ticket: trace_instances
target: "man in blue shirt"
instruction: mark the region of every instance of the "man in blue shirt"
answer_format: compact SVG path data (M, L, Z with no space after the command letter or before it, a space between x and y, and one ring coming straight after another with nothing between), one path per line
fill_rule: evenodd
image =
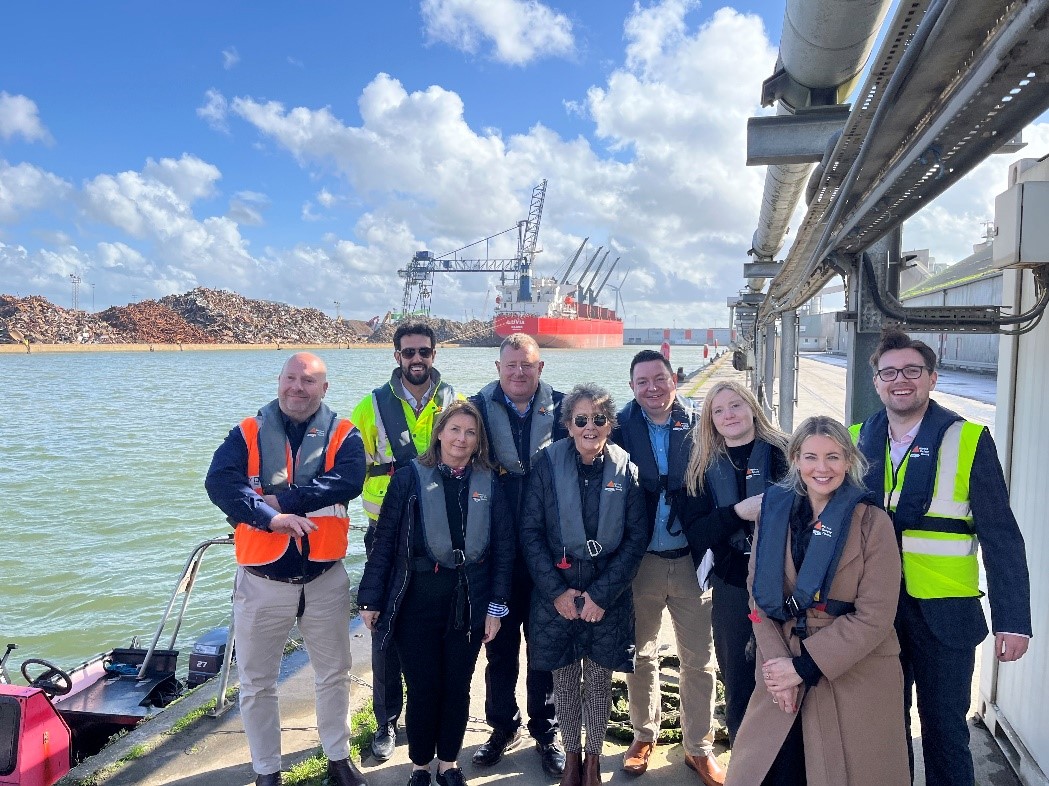
M653 528L648 549L633 584L636 652L634 673L627 675L630 718L635 738L624 757L623 770L632 775L643 775L659 735L661 695L659 685L658 642L664 608L671 613L680 662L680 699L685 762L706 786L721 786L725 775L713 754L712 720L715 697L715 661L712 637L710 595L701 590L682 525L670 508L675 494L682 494L691 441L687 438L697 415L689 403L677 396L676 374L661 353L645 349L632 358L630 386L635 398L619 413L619 425L612 438L628 451L638 471Z

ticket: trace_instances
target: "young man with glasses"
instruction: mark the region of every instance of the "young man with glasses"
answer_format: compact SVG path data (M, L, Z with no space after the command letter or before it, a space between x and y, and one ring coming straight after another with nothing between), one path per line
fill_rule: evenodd
M368 466L362 497L363 506L369 521L365 537L365 549L370 552L376 523L393 473L425 451L429 443L434 420L438 412L458 397L453 388L442 380L440 374L433 366L437 351L435 333L427 323L410 321L399 324L394 335L394 359L397 364L389 381L377 388L356 406L351 416L363 439ZM372 755L380 762L390 759L395 747L396 727L403 705L400 662L395 649L390 644L384 651L378 648L379 636L373 636L372 657L373 685L373 705L377 726L372 745Z
M658 657L659 633L664 608L671 614L680 662L680 699L685 763L706 786L721 786L725 775L713 753L713 713L715 701L715 659L711 622L711 595L700 587L688 544L672 502L677 494L684 494L684 479L690 452L688 436L697 415L689 403L677 396L676 374L661 353L645 349L634 356L630 369L630 386L635 398L618 414L618 426L612 438L626 450L637 467L652 532L648 548L632 585L634 598L636 655L634 672L627 675L630 718L635 738L624 756L623 771L634 776L645 773L660 730L661 700Z
M562 394L540 380L544 366L536 339L521 332L503 339L495 365L499 376L470 399L481 412L493 462L497 465L499 481L513 516L515 538L519 530L519 518L534 458L544 447L568 435L561 421ZM527 633L533 583L523 555L518 549L512 580L508 615L502 619L500 634L486 645L486 687L485 720L493 730L488 740L472 755L474 765L490 767L521 744L523 720L516 693L519 672L522 630ZM562 777L566 753L557 739L558 730L551 672L528 668L526 675L526 696L527 730L533 738L545 772L552 777Z
M851 430L870 466L864 481L893 519L902 552L904 585L896 617L905 683L905 714L910 749L910 708L913 688L917 695L927 786L974 786L974 774L966 715L970 702L976 647L989 632L980 603L978 545L983 552L997 659L1002 663L1017 660L1026 652L1031 634L1030 585L1023 538L1009 506L1008 491L993 440L986 427L967 421L929 398L936 384L936 353L926 344L896 329L887 329L871 359L875 387L885 407Z

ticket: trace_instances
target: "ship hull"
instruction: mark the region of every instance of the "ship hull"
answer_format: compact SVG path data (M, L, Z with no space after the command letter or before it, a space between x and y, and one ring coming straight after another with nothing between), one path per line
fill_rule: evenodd
M526 315L499 315L494 318L494 332L501 338L518 332L525 333L535 338L540 347L549 348L614 348L623 346L623 322L618 320L579 318L573 319L557 317L546 317Z

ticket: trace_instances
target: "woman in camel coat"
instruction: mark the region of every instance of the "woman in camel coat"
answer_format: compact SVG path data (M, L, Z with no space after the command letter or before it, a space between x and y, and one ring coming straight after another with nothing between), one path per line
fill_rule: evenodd
M903 680L894 622L901 579L901 562L893 526L886 513L867 503L862 485L863 462L843 425L827 417L808 418L796 431L787 449L791 469L782 486L771 487L765 494L751 559L750 578L753 624L757 645L756 689L752 695L733 749L725 786L910 786L903 713ZM828 566L821 579L799 579L817 574L820 554ZM779 599L800 601L801 611L792 612ZM824 611L811 604L818 588L817 607L822 600L830 606Z

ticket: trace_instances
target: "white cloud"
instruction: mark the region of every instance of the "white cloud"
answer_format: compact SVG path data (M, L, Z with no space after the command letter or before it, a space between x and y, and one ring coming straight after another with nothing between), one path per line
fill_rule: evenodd
M491 58L512 65L524 65L539 58L571 55L574 49L572 24L568 17L555 11L537 0L423 0L421 8L426 34L430 40L447 44L470 54L476 54L487 41L492 45Z
M228 112L228 104L225 98L218 90L211 88L205 92L205 103L196 109L197 115L206 121L214 129L228 134L227 116Z
M228 217L241 225L262 226L265 222L261 211L270 205L270 199L264 194L251 191L241 191L234 195L230 202Z
M32 142L38 141L50 144L54 141L50 133L40 120L37 106L35 102L23 95L13 95L0 90L0 139L11 140L16 136L20 136L27 141Z
M226 70L231 70L239 63L241 58L236 48L232 46L222 51L223 67Z
M13 222L25 214L57 203L68 195L71 189L69 184L57 176L28 163L13 165L0 158L0 222Z
M150 158L143 169L143 175L156 180L170 187L181 200L189 204L199 199L211 196L215 190L214 185L222 176L217 167L194 156L184 153L179 159L163 158L158 162Z

